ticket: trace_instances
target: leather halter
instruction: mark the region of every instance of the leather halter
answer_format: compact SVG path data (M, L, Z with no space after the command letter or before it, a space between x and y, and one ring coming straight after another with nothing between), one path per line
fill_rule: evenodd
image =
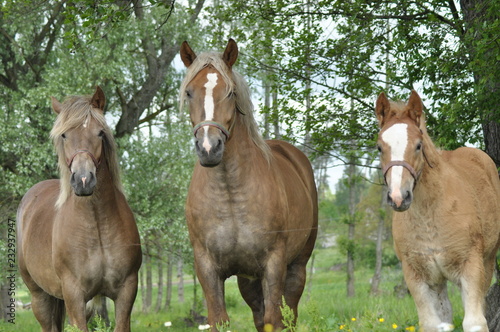
M230 133L223 125L217 122L213 121L203 121L194 126L193 131L194 136L196 136L198 130L205 126L210 126L214 127L218 129L226 136L226 140L229 139Z
M389 170L391 168L394 166L401 166L407 169L415 180L414 185L415 185L419 176L418 175L413 167L407 162L403 160L393 160L395 161L390 161L387 165L386 164L382 170L382 173L384 177L384 180L387 186L386 174Z
M67 159L67 164L71 171L71 166L75 157L79 154L84 153L88 154L92 160L97 170L99 166L101 161L96 159L94 155L89 151L85 149L81 149L79 150L78 150L73 154L71 158Z

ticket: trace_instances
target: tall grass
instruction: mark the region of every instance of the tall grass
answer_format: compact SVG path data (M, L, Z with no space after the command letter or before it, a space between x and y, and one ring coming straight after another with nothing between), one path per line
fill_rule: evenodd
M394 294L394 287L401 282L402 272L396 268L384 267L383 278L380 288L381 293L377 296L369 296L370 282L373 270L357 265L355 277L356 295L350 298L346 298L346 271L331 271L330 267L337 262L342 262L343 257L333 248L315 250L314 274L310 277L311 287L306 286L299 308L299 318L294 331L301 332L351 331L356 332L374 331L378 332L391 331L410 331L418 329L416 308L411 297L397 298ZM143 313L140 289L132 315L132 331L162 332L171 332L198 331L198 323L191 327L185 326L193 301L193 283L185 283L185 303L178 303L175 286L173 293L171 310L166 311ZM226 303L231 322L227 329L233 332L254 331L251 311L240 296L235 277L226 280ZM28 332L41 330L31 310L24 310L19 308L16 313L16 324L0 323L0 332ZM461 331L461 322L463 315L459 291L456 287L450 285L449 293L453 306L455 331ZM29 294L23 291L22 282L18 281L19 300L29 303ZM110 317L114 317L112 302L109 301ZM202 296L201 288L198 284L198 297ZM170 328L165 326L165 322L171 322ZM206 309L201 313L206 316ZM107 332L102 329L98 332Z

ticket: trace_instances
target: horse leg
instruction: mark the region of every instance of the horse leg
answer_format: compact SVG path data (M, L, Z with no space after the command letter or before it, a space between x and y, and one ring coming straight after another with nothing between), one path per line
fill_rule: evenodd
M123 284L117 296L114 300L115 306L115 332L130 332L130 321L133 305L137 294L138 276L137 272L129 275Z
M88 332L86 316L86 304L83 292L80 287L77 287L77 282L63 282L63 286L62 288L66 306L66 311L69 318L70 324L80 329L81 331Z
M42 332L63 332L64 328L64 317L65 319L64 301L51 296L40 289L34 290L30 289L32 300L32 309L35 316L42 328Z
M460 279L460 284L462 301L464 308L464 313L463 328L464 332L473 331L483 332L488 331L484 310L484 304L487 287L484 284L486 280L484 267L482 265L482 257L470 257L464 266L462 271L464 271Z
M420 330L423 332L435 332L439 331L438 327L443 321L444 317L440 317L440 313L438 309L440 306L440 297L443 298L445 294L439 295L439 287L432 287L416 275L415 271L403 261L403 271L406 283L414 300L417 309L419 320ZM450 320L444 323L452 323Z
M258 279L256 280L252 280L242 277L238 276L237 280L241 295L245 301L250 307L253 313L254 322L255 326L259 332L263 331L264 325L264 301L262 289L262 281Z
M264 326L270 324L273 328L274 331L280 331L284 326L282 320L281 306L282 304L282 297L284 294L284 290L286 275L285 254L279 251L274 251L268 259L265 270L264 277L262 281L262 287L264 299L264 306L265 310L264 319Z
M293 311L294 315L294 323L295 325L298 315L298 304L301 297L302 296L306 281L306 269L307 259L303 262L293 262L288 266L287 270L285 286L285 297L286 305L290 307Z
M211 326L213 332L217 332L217 326L220 326L229 322L229 317L226 310L224 297L225 293L224 286L224 281L218 274L209 258L204 257L201 259L195 259L196 272L204 293L207 305L208 315L208 322ZM195 254L195 257L200 257Z

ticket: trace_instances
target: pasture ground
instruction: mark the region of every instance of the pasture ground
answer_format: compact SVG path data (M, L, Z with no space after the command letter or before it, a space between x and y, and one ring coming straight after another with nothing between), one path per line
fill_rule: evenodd
M399 268L383 267L383 278L380 288L381 294L377 296L369 296L370 278L374 275L372 270L362 266L356 266L356 295L351 298L346 298L346 270L332 271L331 267L345 259L336 248L315 250L314 272L311 283L307 285L299 307L299 320L295 331L301 332L349 331L354 332L377 331L416 331L418 322L416 310L411 297L397 298L394 294L394 287L401 282L402 273ZM185 287L185 303L177 302L177 290L174 285L172 297L172 310L155 313L142 313L141 293L138 294L132 317L132 331L159 332L176 332L199 331L198 323L191 327L187 327L185 322L193 303L193 283L186 280ZM239 294L235 277L226 280L226 301L231 322L230 327L224 330L235 332L254 331L251 312ZM0 332L39 332L40 328L31 311L18 308L16 312L15 324L7 323L0 323ZM462 331L461 322L463 314L458 287L450 285L449 292L453 303L455 331ZM21 280L18 280L17 299L25 303L30 301L29 296ZM112 302L108 301L111 318L113 316ZM201 300L201 288L198 284L197 294ZM165 322L171 322L171 327L165 327ZM206 316L206 310L200 312ZM103 332L108 330L98 330Z

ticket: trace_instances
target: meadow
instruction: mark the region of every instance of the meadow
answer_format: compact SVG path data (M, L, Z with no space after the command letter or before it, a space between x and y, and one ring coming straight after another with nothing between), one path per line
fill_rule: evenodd
M409 295L402 298L395 297L394 287L400 283L402 276L401 270L396 267L383 267L383 278L378 296L370 296L370 279L374 273L371 269L358 265L356 275L356 295L350 298L346 298L346 274L344 270L332 271L330 267L344 260L343 256L334 248L315 250L314 272L306 287L299 308L299 318L296 327L288 331L305 332L346 331L356 332L373 331L418 331L416 310L412 299ZM132 317L132 331L163 332L199 331L199 324L188 327L186 323L193 301L193 283L185 283L185 303L177 303L177 291L174 286L172 300L172 310L155 313L143 313L141 309L141 293L138 294ZM239 294L235 277L226 280L226 301L231 323L224 331L241 332L254 330L251 312ZM0 323L0 331L32 332L41 330L31 311L17 308L15 323ZM461 322L463 314L458 287L450 285L449 291L453 306L455 331L462 331ZM29 294L24 288L21 279L18 283L18 299L24 303L29 302ZM202 288L198 285L197 293L201 303ZM109 303L110 317L113 317L111 300ZM100 328L99 332L113 331L110 329ZM73 332L74 329L67 328L65 332ZM206 310L202 310L202 314L206 316ZM170 321L170 327L164 325Z

